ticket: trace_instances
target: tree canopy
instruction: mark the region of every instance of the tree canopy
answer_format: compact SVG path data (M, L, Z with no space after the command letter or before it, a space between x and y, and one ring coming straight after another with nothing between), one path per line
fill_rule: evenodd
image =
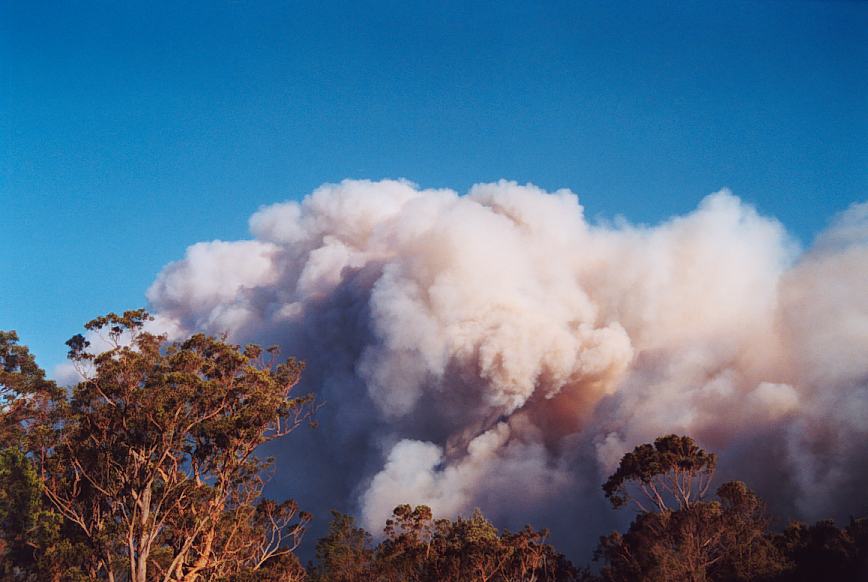
M90 350L90 342L80 334L69 340L69 356L83 377L69 392L55 390L22 350L9 345L14 336L7 334L6 373L3 382L14 404L24 399L26 405L8 407L19 433L38 431L50 434L7 456L6 470L21 473L9 491L30 496L35 469L42 506L61 527L54 542L75 542L79 561L63 575L92 579L185 581L247 577L262 574L274 568L301 570L292 552L310 518L292 499L278 503L261 497L270 461L254 454L261 444L287 435L310 418L315 408L311 396L292 396L304 366L294 359L279 361L276 349L233 345L221 338L197 334L180 343L168 343L165 337L144 331L149 315L143 310L103 316L86 323L86 329L103 337L109 348L99 354ZM49 408L59 412L39 426L27 411L38 391L53 402Z
M615 473L609 477L603 487L606 496L615 508L620 507L632 500L640 511L647 511L645 503L649 503L659 511L669 510L675 507L682 509L689 508L692 502L703 498L707 492L712 480L716 466L716 455L704 451L690 437L671 434L656 439L653 444L642 444L623 456ZM631 489L632 485L641 492L641 496Z
M364 580L380 582L457 582L467 580L483 582L505 582L517 580L563 582L590 579L586 571L577 569L547 542L548 531L538 531L528 526L518 532L500 531L477 510L468 518L459 516L454 520L434 518L429 507L402 505L395 508L391 518L386 522L383 541L373 546L370 534L355 526L352 517L335 512L328 535L317 544L317 563L312 570L312 580L338 582Z

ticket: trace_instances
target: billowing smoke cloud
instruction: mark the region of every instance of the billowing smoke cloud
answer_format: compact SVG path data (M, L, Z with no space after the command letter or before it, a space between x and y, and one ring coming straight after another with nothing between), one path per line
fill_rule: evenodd
M463 197L450 190L423 190L406 181L348 181L319 188L303 200L264 207L249 220L254 241L195 243L184 259L166 266L147 294L162 327L177 337L193 330L228 331L234 340L276 343L308 360L306 386L325 400L320 429L293 436L273 451L281 467L274 487L323 513L329 506L358 512L367 527L377 532L395 504L429 503L437 514L456 514L479 506L502 525L516 527L528 520L553 528L560 540L580 550L609 526L598 484L625 451L664 432L687 433L722 454L722 477L744 478L778 509L811 518L866 510L868 477L868 204L853 205L803 254L777 221L764 217L725 190L706 197L694 212L653 227L589 224L576 196L565 189L552 193L506 181L475 186Z

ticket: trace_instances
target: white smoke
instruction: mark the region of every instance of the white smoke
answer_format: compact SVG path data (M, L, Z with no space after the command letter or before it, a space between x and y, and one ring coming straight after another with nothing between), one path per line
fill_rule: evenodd
M723 454L724 470L756 476L756 482L791 480L781 505L792 504L807 517L841 510L835 491L857 491L868 479L868 204L853 205L803 255L778 222L763 216L725 190L706 197L694 212L653 227L588 224L577 197L566 189L551 193L510 182L476 185L463 197L450 190L423 190L406 181L348 181L321 187L301 201L264 207L249 220L255 240L193 244L184 259L167 266L147 293L163 327L177 337L194 330L227 331L238 341L274 341L309 360L308 385L328 401L322 426L303 459L341 485L318 484L321 502L341 507L353 496L366 526L376 531L398 503L427 503L440 514L464 512L476 505L499 515L545 513L576 489L599 481L627 449L665 432L689 433ZM514 492L521 492L523 510L515 509Z

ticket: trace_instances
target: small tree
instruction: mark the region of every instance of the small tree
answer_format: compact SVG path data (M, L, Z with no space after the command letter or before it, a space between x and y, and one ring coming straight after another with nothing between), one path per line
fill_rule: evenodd
M783 532L775 537L775 543L789 560L788 570L778 579L782 582L808 582L816 580L868 580L868 518L852 519L845 528L839 528L832 520L823 520L811 525L798 522L791 523Z
M15 571L32 568L35 561L32 548L28 545L30 533L35 526L38 518L40 498L38 476L33 466L22 452L16 448L10 447L0 451L0 533L0 556L2 556L2 572L4 579L13 579Z
M386 538L376 547L370 548L370 536L362 529L355 528L351 518L335 512L329 534L317 544L317 564L312 567L313 580L348 582L359 580L386 582L570 582L592 579L586 571L577 571L566 558L546 542L547 532L535 530L528 526L516 533L500 532L477 508L469 518L434 519L430 507L402 505L395 509L384 530Z
M35 451L51 443L56 434L54 427L63 410L64 391L46 376L27 347L19 344L15 331L0 331L0 576L5 580L71 580L84 579L88 555L75 535L63 530L63 519L49 508L42 494L38 472L33 460Z
M430 565L426 570L437 575L427 579L460 580L464 578L482 582L502 579L512 554L511 549L505 543L496 527L484 517L480 510L476 509L469 518L458 517L454 521L442 520L437 522L437 532L433 541L435 551L427 558Z
M52 381L47 379L44 371L38 365L27 347L19 344L19 339L15 331L0 331L0 448L14 447L24 451L28 450L31 440L38 437L50 423L51 415L55 413L56 404L63 399L63 390Z
M372 540L371 535L362 528L357 527L352 516L332 511L332 518L327 535L318 541L316 548L317 565L312 570L312 578L317 581L328 582L351 582L370 578L373 558Z
M427 506L421 505L414 508L405 504L395 508L391 518L387 520L384 530L386 538L377 549L377 571L383 580L397 580L417 581L425 579L426 563L430 559L436 526L431 509Z
M85 377L73 390L55 442L40 449L41 478L46 496L61 515L80 530L97 559L99 575L113 581L124 571L123 578L138 582L155 579L180 582L247 576L271 568L292 554L309 519L291 500L280 504L260 498L269 461L254 455L260 444L285 436L310 418L314 410L311 396L291 397L304 366L293 358L279 364L276 350L264 350L254 345L240 347L200 333L181 343L167 344L165 337L143 331L149 316L143 309L96 318L84 327L103 336L112 348L98 355L89 351L89 343L81 334L69 340L70 357Z

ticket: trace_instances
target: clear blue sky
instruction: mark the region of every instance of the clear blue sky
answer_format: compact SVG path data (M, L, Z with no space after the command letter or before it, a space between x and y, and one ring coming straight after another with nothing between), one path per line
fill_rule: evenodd
M245 237L247 218L259 205L304 194L320 183L346 178L406 177L422 185L464 189L473 183L505 177L578 192L591 217L622 214L637 222L653 222L692 208L703 195L725 186L779 219L806 243L835 212L868 195L868 3L840 1L551 2L439 3L311 3L247 1L132 2L0 0L0 329L16 328L49 369L64 358L64 341L97 313L143 305L144 291L160 268L195 241Z

